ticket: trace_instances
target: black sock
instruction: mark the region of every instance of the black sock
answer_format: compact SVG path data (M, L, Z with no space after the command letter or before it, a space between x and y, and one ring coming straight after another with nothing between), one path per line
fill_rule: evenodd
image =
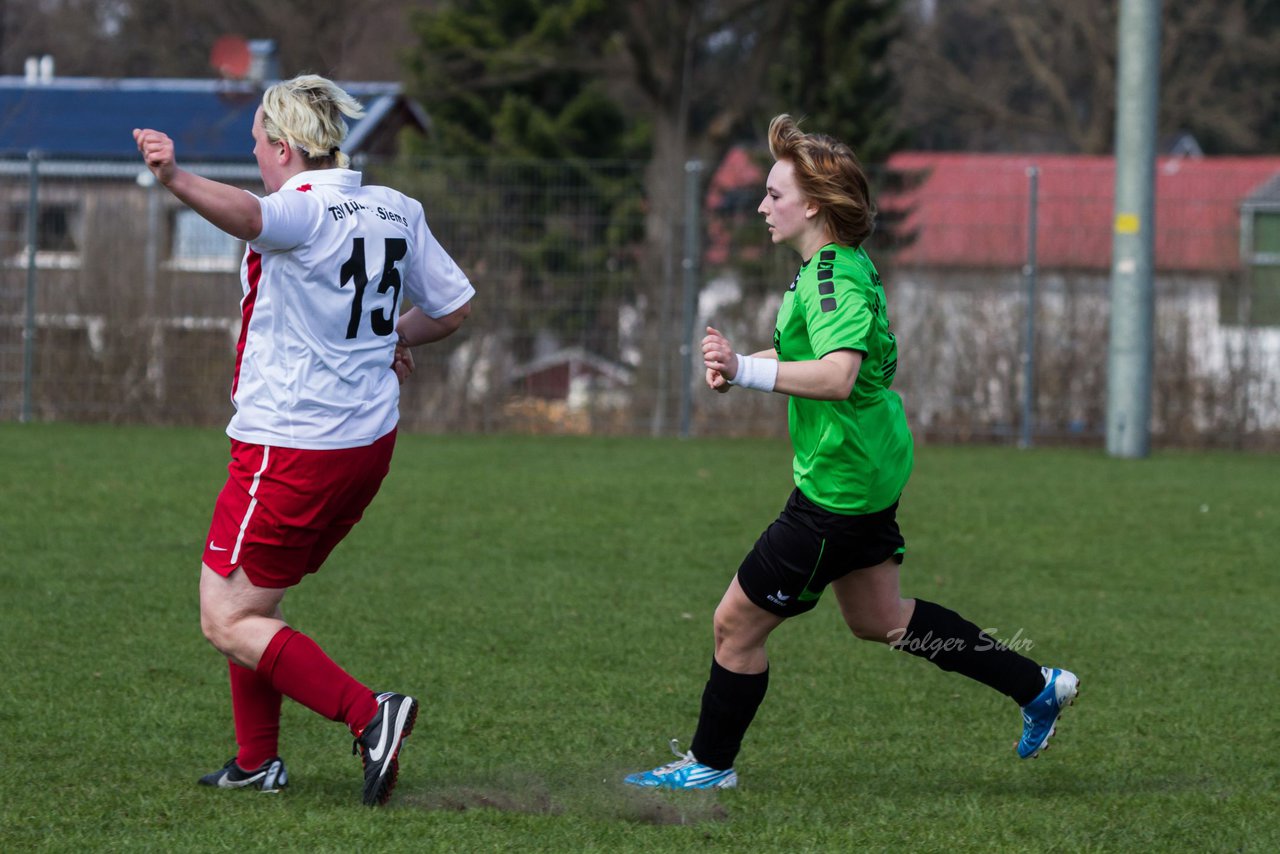
M917 599L914 612L905 636L891 644L896 648L931 661L943 670L957 672L982 683L1010 697L1020 706L1030 703L1046 686L1039 664L1004 646L955 612L931 602Z
M731 672L720 665L713 659L710 675L703 693L699 721L690 750L699 762L717 770L731 769L743 738L767 690L768 682L768 670L759 674L742 674Z

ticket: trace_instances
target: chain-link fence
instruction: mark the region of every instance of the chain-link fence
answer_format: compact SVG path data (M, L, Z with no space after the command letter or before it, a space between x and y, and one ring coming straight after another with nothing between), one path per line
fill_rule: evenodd
M725 435L785 433L785 401L780 395L712 394L703 387L697 341L708 322L720 328L746 353L769 346L775 311L799 260L787 250L769 246L758 213L760 180L735 185L718 174L706 193L706 176L693 167L684 223L653 223L643 201L643 163L435 160L363 163L367 181L391 184L422 200L432 229L478 287L472 317L457 336L417 351L417 371L403 389L402 411L406 430ZM225 423L239 317L241 244L221 234L150 182L137 164L43 162L0 162L0 418L211 425ZM926 199L904 194L896 214L889 203L874 257L882 271L901 351L897 383L918 436L960 440L1100 442L1104 425L1110 219L1079 215L1080 207L1111 204L1046 182L1033 201L1024 167L1003 173L984 172L985 199L967 198L966 213L947 214L945 187ZM1238 306L1251 281L1238 220L1213 225L1212 239L1231 247L1217 268L1162 269L1157 284L1153 435L1162 444L1256 447L1280 445L1280 328L1250 323ZM1042 237L1041 259L1029 254L1029 224L1036 221L1080 250L1065 255ZM197 167L199 172L261 191L256 169ZM931 256L948 233L957 245L989 248L984 256ZM1104 268L1080 260L1090 244L1104 247ZM1212 203L1211 187L1188 205ZM668 236L655 251L655 228Z

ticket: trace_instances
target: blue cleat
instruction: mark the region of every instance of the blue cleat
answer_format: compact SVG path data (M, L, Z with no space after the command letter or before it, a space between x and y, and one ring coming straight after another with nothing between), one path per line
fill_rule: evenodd
M1073 673L1065 670L1041 667L1046 683L1045 689L1030 703L1022 708L1024 727L1022 736L1017 745L1017 753L1022 759L1036 758L1042 750L1046 749L1049 739L1055 733L1057 720L1067 706L1073 704L1079 689L1079 681Z
M738 778L733 769L715 769L698 762L692 753L680 753L676 739L672 739L670 743L672 751L679 759L666 765L647 771L628 775L623 781L628 784L646 788L659 788L676 790L687 789L717 789L732 788L737 785Z

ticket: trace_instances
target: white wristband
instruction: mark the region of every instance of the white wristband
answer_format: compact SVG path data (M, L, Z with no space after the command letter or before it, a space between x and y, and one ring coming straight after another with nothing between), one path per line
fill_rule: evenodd
M774 391L778 368L778 360L767 358L738 355L738 370L735 378L728 381L733 385L768 392Z

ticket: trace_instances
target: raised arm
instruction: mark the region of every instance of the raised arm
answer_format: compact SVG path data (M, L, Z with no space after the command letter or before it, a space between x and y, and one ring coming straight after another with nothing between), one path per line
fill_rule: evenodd
M262 230L261 206L256 196L239 188L199 176L178 167L173 142L165 133L150 129L133 129L133 136L144 161L159 182L177 198L221 230L241 240L250 241L258 237Z

